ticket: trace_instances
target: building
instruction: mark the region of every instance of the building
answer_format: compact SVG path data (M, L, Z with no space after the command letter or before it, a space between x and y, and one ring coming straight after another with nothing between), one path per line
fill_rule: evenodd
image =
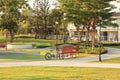
M113 21L119 25L119 27L116 27L116 28L112 26L107 27L105 28L101 28L101 29L100 31L100 27L95 28L97 29L96 33L97 31L96 38L97 39L99 39L100 32L101 34L101 41L104 42L120 42L120 13L116 13L111 17L116 19L117 20ZM72 39L77 40L78 33L77 35L76 33L76 26L75 28L74 24L71 23L69 24L68 25L69 37ZM82 33L83 37L83 40L85 40L85 30L83 34ZM93 36L91 34L90 34L90 36ZM90 37L90 38L91 41L91 37Z

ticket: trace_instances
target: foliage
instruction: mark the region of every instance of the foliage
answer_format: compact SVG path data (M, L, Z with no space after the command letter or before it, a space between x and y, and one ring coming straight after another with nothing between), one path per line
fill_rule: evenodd
M11 37L10 39L12 43L14 38L14 33L17 32L18 28L18 23L22 20L22 16L20 10L24 8L24 6L28 6L27 3L27 1L25 0L0 0L0 10L1 14L0 23L0 27L2 27L2 28L7 30L9 33Z
M120 43L119 45L110 46L108 47L115 48L119 48L120 50L120 45L119 47Z
M52 46L48 43L43 43L39 44L33 44L34 47L39 48L45 48L50 47Z
M15 36L15 38L35 38L31 35L29 36L27 35L17 35L19 36Z
M103 46L109 46L110 47L111 46L116 47L114 46L119 46L120 44L120 43L113 42L109 42L107 43L103 43Z
M27 34L32 33L32 31L31 26L32 28L31 21L32 16L31 18L32 14L32 9L28 7L29 8L23 9L21 14L23 15L24 20L20 22L19 21L19 25L18 23L19 27L17 33L18 34Z
M115 20L111 18L113 14L114 13L110 11L115 8L115 7L108 2L112 1L114 0L105 0L107 1L99 0L95 1L97 0L58 0L60 3L60 7L63 11L64 12L66 13L66 16L69 22L70 21L78 28L76 28L80 38L80 34L83 35L80 33L81 29L81 27L83 27L82 29L84 29L85 28L87 32L86 33L86 40L88 44L89 38L89 33L90 35L89 31L90 32L92 33L91 37L92 35L92 50L94 47L95 43L96 27L98 26L102 27L106 27L112 25L112 26L116 26L118 25L111 22L111 21ZM80 39L81 41L81 38Z
M53 33L59 35L62 34L63 34L63 29L62 25L63 21L62 22L63 18L63 12L59 9L55 9L51 10L49 17L49 25L54 26L51 28L53 28L51 32L55 32Z
M30 38L32 39L28 38L17 38L19 39L15 39L14 42L14 43L18 42L17 43L21 42L19 43L50 43L55 41L53 40L48 40L42 39L38 39Z
M50 4L49 0L35 0L33 11L35 11L33 13L36 18L35 29L34 27L35 31L35 38L38 38L41 34L45 40L46 38L46 37L48 33L47 34L48 30L48 25L49 27L48 23L49 23L48 19L50 8ZM42 32L39 31L42 29Z
M95 47L92 51L91 46L90 47L80 46L80 48L79 52L83 54L85 53L90 54L99 54L99 47ZM102 48L101 51L102 54L106 53L108 51L104 48Z

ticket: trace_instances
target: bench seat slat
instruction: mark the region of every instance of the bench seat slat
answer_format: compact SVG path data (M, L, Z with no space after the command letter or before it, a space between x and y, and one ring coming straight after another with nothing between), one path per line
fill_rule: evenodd
M70 56L75 55L77 54L79 49L73 46L63 46L62 49L62 54L69 56L70 54Z
M0 42L0 47L2 48L6 48L7 51L7 42Z

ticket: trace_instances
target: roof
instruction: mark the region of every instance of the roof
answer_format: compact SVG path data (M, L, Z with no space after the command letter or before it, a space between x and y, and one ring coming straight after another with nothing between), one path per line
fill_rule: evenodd
M118 13L114 13L113 16L115 18L120 18L120 12L116 12Z

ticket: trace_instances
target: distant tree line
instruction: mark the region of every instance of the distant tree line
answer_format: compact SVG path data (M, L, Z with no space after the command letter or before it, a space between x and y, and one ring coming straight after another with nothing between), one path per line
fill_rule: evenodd
M65 35L67 31L67 30L65 31L66 28L68 23L73 23L75 26L77 30L79 41L80 42L81 42L83 31L86 30L86 44L88 44L89 40L89 35L91 31L92 33L92 48L94 48L95 43L96 27L98 26L105 27L110 25L115 26L117 26L118 25L111 22L111 21L115 20L111 18L114 13L110 11L115 8L113 4L112 6L109 2L115 0L56 0L56 3L52 4L51 5L50 0L35 0L33 8L31 8L28 4L26 0L0 0L0 28L6 30L10 35L11 43L14 39L14 33L21 34L21 33L28 34L28 33L35 34L35 39L42 38L46 40L48 35ZM51 8L54 6L55 6L53 9Z

